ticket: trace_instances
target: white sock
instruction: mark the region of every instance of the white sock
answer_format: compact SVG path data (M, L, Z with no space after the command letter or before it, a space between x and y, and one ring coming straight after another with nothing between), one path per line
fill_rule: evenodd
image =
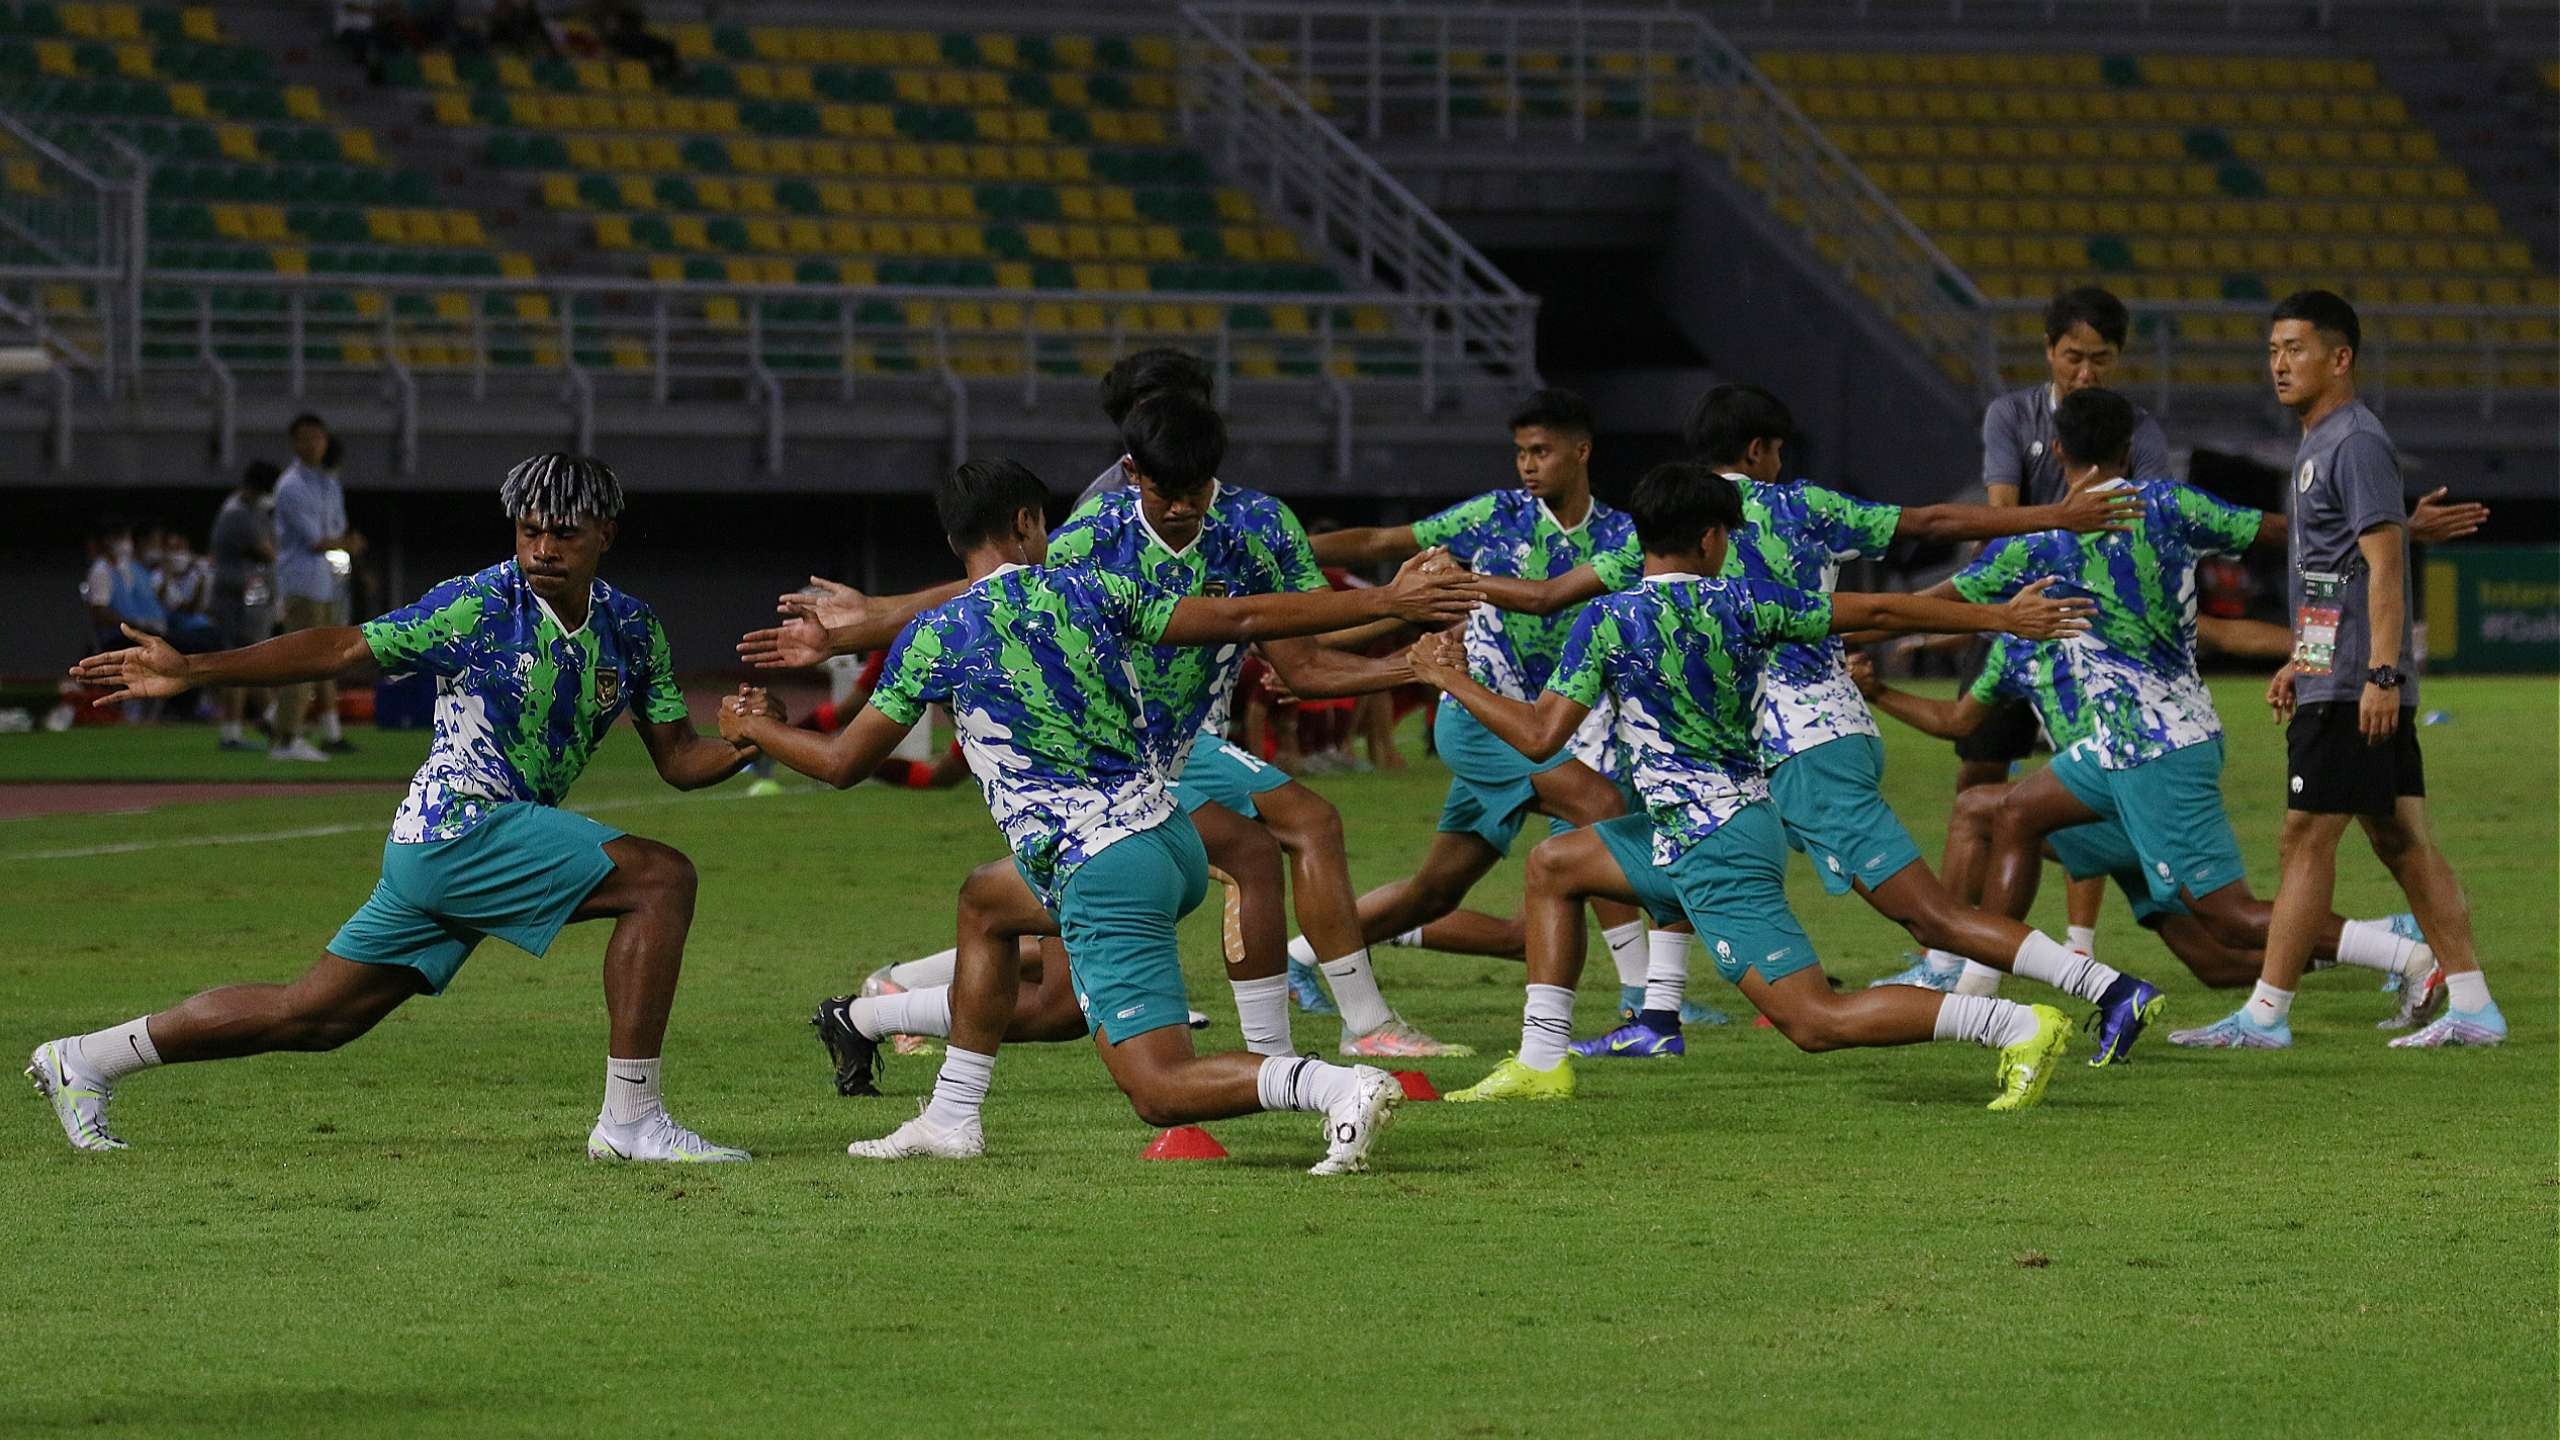
M72 1047L85 1073L109 1085L124 1076L162 1063L148 1031L146 1016L123 1024L77 1037Z
M1360 1080L1357 1068L1333 1064L1316 1058L1279 1055L1267 1058L1257 1072L1257 1096L1265 1111L1296 1111L1322 1113L1354 1092Z
M220 724L220 739L224 742L239 742L243 737L243 727L240 721L227 721Z
M1346 1031L1354 1035L1364 1034L1390 1021L1394 1017L1385 1002L1372 969L1368 951L1365 947L1339 959L1321 962L1318 966L1326 976Z
M324 707L319 717L318 726L320 737L323 743L336 743L343 738L340 716L334 707Z
M976 1123L981 1105L989 1089L995 1056L961 1049L955 1045L947 1048L931 1099L921 1117L935 1128L948 1131Z
M1962 962L1962 972L1952 993L1969 996L1986 997L1996 994L2003 972L1967 959Z
M949 1036L951 1028L950 988L946 985L912 989L893 995L857 998L848 1008L848 1018L858 1032L875 1041L889 1035Z
M2484 972L2476 970L2462 972L2447 972L2445 979L2451 1009L2466 1012L2476 1012L2490 1008L2492 1003Z
M1623 988L1640 988L1646 985L1649 972L1647 926L1640 920L1605 929L1602 933Z
M2087 956L2075 954L2042 933L2031 931L2012 960L2012 973L2046 983L2086 1000L2098 1000L2119 977L2119 972Z
M887 978L890 982L907 989L950 985L956 976L956 949L946 949L925 957L890 965Z
M1381 943L1388 947L1417 948L1423 945L1423 926L1416 926L1396 934Z
M2387 921L2347 920L2343 924L2336 957L2338 963L2381 971L2406 973L2408 960L2419 944L2393 932Z
M1256 979L1231 981L1240 1025L1247 1051L1266 1056L1286 1056L1293 1053L1288 983L1285 974Z
M1996 1049L2023 1041L2034 1034L2037 1022L2032 1011L2024 1005L1988 996L1952 994L1945 996L1937 1016L1933 1034L1935 1039L1959 1041Z
M1313 946L1304 936L1294 936L1288 943L1288 954L1292 963L1305 966L1315 966L1318 962Z
M1572 990L1558 986L1531 984L1526 987L1522 1039L1518 1059L1525 1068L1538 1071L1552 1071L1564 1060L1571 1037Z
M2294 997L2294 992L2277 988L2263 981L2256 982L2251 996L2243 1008L2250 1019L2262 1026L2272 1026L2284 1020Z
M1678 1013L1684 1001L1691 936L1683 932L1655 930L1648 933L1648 959L1643 1010Z
M641 1060L609 1058L603 1116L607 1123L618 1126L635 1124L664 1109L660 1088L662 1058L653 1057Z
M2094 957L2096 934L2095 926L2067 925L2066 948Z

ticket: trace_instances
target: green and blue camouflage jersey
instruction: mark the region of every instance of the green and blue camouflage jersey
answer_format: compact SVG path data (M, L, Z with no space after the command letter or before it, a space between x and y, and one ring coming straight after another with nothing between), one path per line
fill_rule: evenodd
M1655 860L1667 865L1749 803L1768 799L1766 773L1756 732L1765 670L1778 648L1827 636L1832 612L1830 597L1758 580L1664 573L1586 605L1547 687L1586 707L1613 696L1620 740L1630 751L1633 781L1655 826Z
M2038 642L2004 634L1993 637L1982 668L1967 694L1986 707L2017 699L2032 705L2053 750L2058 753L2092 734L2093 720L2087 694L2066 648L2058 642Z
M1486 576L1541 581L1560 577L1600 556L1634 544L1631 519L1594 499L1581 525L1567 529L1540 498L1514 487L1477 496L1415 523L1410 529L1422 547L1443 546L1472 571ZM1471 675L1490 690L1510 698L1529 700L1546 684L1582 607L1570 607L1549 617L1507 612L1487 604L1471 612L1463 633Z
M394 821L391 837L396 843L419 843L460 837L498 805L513 802L559 805L618 715L629 705L643 721L662 723L685 719L687 707L675 682L666 634L649 607L601 580L593 582L586 621L574 630L562 624L510 561L438 584L413 604L360 626L375 661L389 674L432 674L437 684L431 749Z
M1092 566L1032 568L1008 565L912 621L894 644L869 703L895 722L913 724L937 701L955 717L963 751L993 816L1035 891L1054 911L1060 890L1078 866L1119 840L1161 824L1176 811L1166 786L1191 738L1149 731L1139 690L1137 654L1158 641L1181 596Z
M1883 556L1900 525L1901 507L1865 501L1801 482L1768 484L1728 474L1740 493L1744 521L1730 537L1722 578L1755 580L1809 593L1827 594L1834 588L1842 559ZM1764 762L1772 767L1805 750L1845 736L1878 734L1877 726L1846 671L1844 648L1826 632L1809 642L1782 644L1769 657L1758 727ZM1631 543L1595 566L1600 579L1612 589L1622 589L1642 574L1642 552Z
M1216 482L1200 533L1188 547L1177 551L1158 536L1144 516L1140 491L1133 487L1090 493L1050 542L1051 565L1090 564L1179 596L1237 596L1326 590L1328 586L1299 521L1285 504L1259 492ZM1225 645L1216 647L1147 647L1134 657L1148 726L1168 729L1185 745L1204 729L1223 737L1247 646Z
M2088 631L2060 643L2086 697L2096 751L2106 768L2123 769L2219 736L2222 727L2195 666L2196 562L2204 554L2240 554L2254 542L2264 517L2168 479L2128 483L2143 500L2138 521L2128 530L2085 535L2054 531L1995 540L1952 582L1959 596L1977 603L1999 603L2034 581L2050 576L2055 598L2088 598L2098 607Z

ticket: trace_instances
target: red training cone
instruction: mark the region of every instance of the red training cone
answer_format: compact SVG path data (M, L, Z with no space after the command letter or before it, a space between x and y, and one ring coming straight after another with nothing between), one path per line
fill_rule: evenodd
M1754 1028L1774 1028L1773 1022L1764 1013L1755 1017Z
M1204 1129L1194 1124L1162 1130L1142 1153L1141 1160L1211 1160L1228 1158L1229 1152Z
M1426 1074L1418 1070L1402 1070L1390 1072L1401 1085L1406 1099L1410 1101L1437 1101L1443 1099Z

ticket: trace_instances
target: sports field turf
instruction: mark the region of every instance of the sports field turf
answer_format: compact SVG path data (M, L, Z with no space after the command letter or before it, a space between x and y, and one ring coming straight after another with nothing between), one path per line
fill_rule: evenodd
M2425 732L2438 830L2468 889L2512 1041L2500 1052L2390 1052L2370 1025L2389 1005L2360 970L2311 977L2282 1055L2186 1054L2152 1038L2125 1069L2063 1072L2037 1112L1990 1115L1992 1056L1955 1045L1803 1057L1766 1029L1693 1030L1684 1063L1582 1066L1582 1098L1563 1106L1406 1108L1366 1178L1311 1180L1317 1122L1294 1114L1220 1123L1227 1163L1138 1164L1147 1135L1084 1046L1008 1049L986 1114L991 1156L975 1165L857 1164L841 1148L911 1115L934 1062L892 1059L888 1100L837 1099L804 1017L875 964L947 945L953 888L1000 845L973 791L675 795L656 786L630 737L613 740L577 800L694 856L704 885L667 1071L677 1118L759 1157L715 1172L589 1165L581 1145L601 1093L600 926L574 928L544 962L491 942L443 1000L419 1000L347 1051L166 1070L127 1082L114 1117L132 1152L75 1156L31 1096L6 1127L0 1434L1337 1434L2550 1435L2555 1417L2554 685L2537 680L2427 682L2454 722ZM210 983L293 975L368 891L396 790L0 824L0 1030L13 1048L133 1016ZM1516 1040L1518 968L1394 950L1380 962L1391 999L1423 1026L1486 1054L1426 1066L1444 1089L1475 1079ZM1411 774L1317 781L1344 811L1356 879L1396 876L1427 843L1442 779L1417 746ZM0 778L226 774L194 732L0 737ZM2233 736L2227 785L2259 892L2272 890L2282 746L2247 680L2216 685ZM1793 898L1834 973L1859 981L1898 966L1904 939L1854 900L1828 901L1798 860ZM1944 747L1888 725L1890 793L1933 857L1953 762ZM2224 1014L2237 997L2204 992L2110 900L2100 953L2168 986L2173 1026ZM1186 931L1194 999L1236 1040L1207 910ZM2338 898L2350 915L2400 908L2378 865L2351 839ZM1576 1023L1600 1028L1616 988L1596 945ZM420 737L363 735L366 771L398 774ZM1506 909L1519 893L1514 862L1478 898ZM1704 970L1693 995L1745 1012ZM2060 886L2048 882L2039 919L2058 933ZM195 840L346 828L215 847ZM1302 1016L1302 1046L1335 1038Z

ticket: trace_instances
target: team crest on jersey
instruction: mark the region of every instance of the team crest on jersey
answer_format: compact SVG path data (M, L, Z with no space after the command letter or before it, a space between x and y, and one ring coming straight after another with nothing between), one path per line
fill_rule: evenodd
M2298 492L2307 493L2314 483L2316 462L2307 459L2301 466L2297 478Z
M621 698L621 677L617 668L600 668L596 673L594 686L596 702L600 708L609 709L618 704Z
M1227 581L1220 579L1209 579L1202 584L1200 594L1207 598L1223 598L1232 595L1232 588Z

